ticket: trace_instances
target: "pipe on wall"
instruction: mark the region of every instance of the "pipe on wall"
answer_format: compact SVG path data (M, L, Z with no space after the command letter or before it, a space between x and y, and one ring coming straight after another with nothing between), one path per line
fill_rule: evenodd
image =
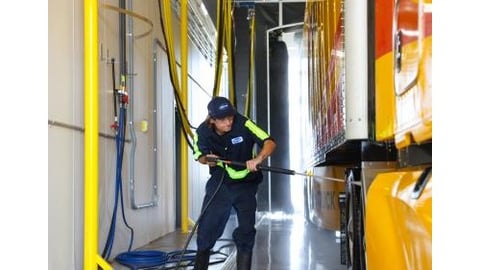
M157 198L157 174L158 170L157 165L157 133L156 110L157 106L156 95L156 59L153 59L154 68L153 83L153 104L154 116L153 127L154 131L153 138L153 179L152 184L153 192L151 201L149 202L138 204L135 201L135 155L137 139L136 137L133 119L134 119L134 72L134 46L133 23L133 18L129 17L127 21L127 34L125 35L127 38L127 47L128 51L127 72L128 77L127 82L127 88L129 91L129 103L128 118L130 119L128 122L129 130L132 144L131 145L129 163L129 194L131 207L136 210L156 206L158 205ZM128 0L127 3L127 10L133 10L132 0Z

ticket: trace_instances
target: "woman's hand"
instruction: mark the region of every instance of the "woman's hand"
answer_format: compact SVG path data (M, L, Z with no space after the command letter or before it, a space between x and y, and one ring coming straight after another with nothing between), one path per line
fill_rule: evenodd
M213 167L217 165L216 159L220 157L214 154L208 154L204 156L200 159L205 159L203 160L205 161L200 163L206 164L211 167Z
M258 166L263 160L263 159L259 157L252 159L247 161L246 163L246 167L247 167L249 171L253 172L258 171L257 165Z

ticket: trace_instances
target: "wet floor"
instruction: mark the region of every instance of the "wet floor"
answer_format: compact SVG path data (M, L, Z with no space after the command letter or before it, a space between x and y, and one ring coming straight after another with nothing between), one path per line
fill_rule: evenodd
M279 215L267 215L261 220L257 227L257 235L252 266L252 270L291 270L295 269L310 270L327 270L347 269L340 264L340 245L335 235L335 231L321 230L305 222L303 217L295 217L278 214Z
M336 236L335 231L321 229L306 222L302 216L285 215L281 213L271 214L259 214L256 228L257 232L252 261L252 270L347 270L346 266L340 264L340 247L339 240ZM236 217L232 215L222 236L213 249L214 253L211 257L209 270L236 270L235 261L236 252L231 237L231 233L236 225ZM141 248L143 250L158 250L166 252L177 252L183 250L188 238L188 233L174 232L164 236ZM193 261L187 260L195 254L188 251L195 251L195 235L193 235L188 245L183 257L185 264L193 265ZM176 264L166 264L157 267L143 268L136 269L175 269ZM113 265L114 269L124 270L134 268L115 263ZM186 266L178 269L193 269L193 266Z

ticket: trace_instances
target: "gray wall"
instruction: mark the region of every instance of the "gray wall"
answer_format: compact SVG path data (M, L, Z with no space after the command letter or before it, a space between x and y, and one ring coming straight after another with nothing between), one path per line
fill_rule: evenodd
M48 135L48 232L48 269L83 269L84 157L84 133L80 129L84 128L83 43L83 1L49 0L48 43L48 118L49 122ZM157 5L156 1L133 1L133 11L150 19L154 24L153 33L134 42L133 87L135 98L129 105L129 110L133 110L133 124L137 140L135 155L131 156L132 144L126 143L122 171L124 205L127 221L135 232L133 250L159 237L175 230L175 177L174 102L165 53L160 47L152 45L155 37L163 42ZM111 64L109 60L113 57L119 60L118 12L100 7L99 12L99 49L101 56L99 64L99 131L104 134L115 135L110 127L114 120L113 109ZM115 139L99 137L99 226L98 253L102 252L106 241L114 205L116 154ZM210 91L214 76L213 68L190 42L189 70L190 114L192 124L197 125L205 115L205 109ZM189 160L190 172L195 174L195 179L191 177L191 205L200 205L199 199L203 193L202 181L195 180L207 178L208 171L194 162L190 156ZM130 169L134 170L135 201L139 204L152 201L154 167L158 167L158 189L157 206L135 210L130 207L129 179ZM130 232L123 222L118 205L116 232L111 258L120 252L127 251L130 239ZM153 108L152 94L154 90L152 54L154 50L158 51L159 58L157 74L157 108ZM153 110L158 110L158 151L153 151ZM134 30L137 35L146 31L149 26L142 21L134 20ZM140 121L148 121L148 131L141 132ZM179 31L175 31L178 56L179 54ZM192 206L190 218L196 219L195 210ZM118 1L106 1L111 5L118 6ZM153 165L153 155L157 156L157 163ZM131 139L130 132L127 127L127 139ZM133 158L133 167L128 166ZM178 26L176 15L174 24ZM118 86L118 67L116 65ZM68 126L63 128L59 122Z

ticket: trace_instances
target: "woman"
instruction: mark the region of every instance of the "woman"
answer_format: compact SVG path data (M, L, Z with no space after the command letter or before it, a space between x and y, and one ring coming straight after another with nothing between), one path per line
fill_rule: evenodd
M257 170L257 165L261 164L275 149L276 145L272 137L251 120L239 114L226 97L214 97L207 106L208 115L205 121L197 128L194 140L194 159L209 166L211 176L206 185L206 193L203 201L201 217L198 222L197 243L197 252L194 270L203 270L208 268L210 252L218 238L222 235L230 214L231 207L235 209L237 215L238 225L232 234L237 250L237 270L246 270L251 268L252 252L254 244L256 231L255 226L255 214L257 205L256 196L259 184L263 177L261 171ZM217 158L245 163L245 166L229 165L217 160ZM255 155L254 151L257 144L260 148L259 154Z

